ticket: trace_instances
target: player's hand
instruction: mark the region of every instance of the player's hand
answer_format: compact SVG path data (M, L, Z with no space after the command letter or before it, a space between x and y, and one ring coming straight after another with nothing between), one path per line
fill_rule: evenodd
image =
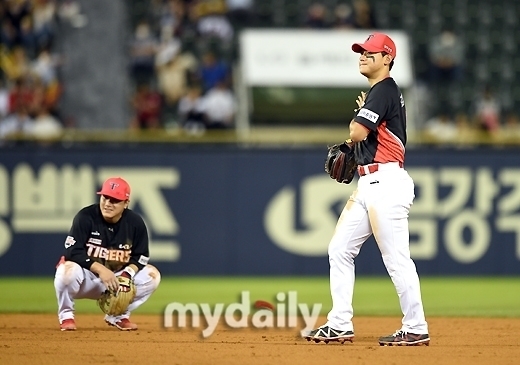
M362 108L364 105L366 97L366 93L362 91L360 95L357 98L356 102L358 106L358 109L357 107L356 111Z
M113 272L107 268L103 267L104 268L100 270L98 274L100 279L105 285L108 290L113 291L117 291L119 287L119 283L118 280Z

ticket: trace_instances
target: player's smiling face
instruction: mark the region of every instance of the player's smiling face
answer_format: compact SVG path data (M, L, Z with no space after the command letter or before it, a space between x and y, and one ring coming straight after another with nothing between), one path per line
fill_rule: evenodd
M384 55L380 52L371 52L365 51L360 54L359 61L359 69L360 73L366 77L369 77L378 72L384 65Z
M110 223L116 223L121 218L123 211L127 208L129 201L127 200L120 200L110 197L106 195L100 195L100 207L102 215L105 220Z

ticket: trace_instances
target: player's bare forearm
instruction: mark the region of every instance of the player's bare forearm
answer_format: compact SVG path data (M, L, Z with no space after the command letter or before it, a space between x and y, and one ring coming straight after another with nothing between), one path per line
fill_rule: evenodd
M91 267L90 270L94 273L98 275L98 276L105 285L107 289L112 290L117 290L119 286L119 284L115 275L113 272L101 264L97 262L94 262Z
M359 142L364 140L367 136L369 132L369 130L365 127L359 123L358 123L354 120L352 120L349 126L350 135L350 139L354 142Z
M90 271L92 271L94 273L99 275L99 274L105 270L109 270L106 267L101 264L97 262L94 262L91 266Z

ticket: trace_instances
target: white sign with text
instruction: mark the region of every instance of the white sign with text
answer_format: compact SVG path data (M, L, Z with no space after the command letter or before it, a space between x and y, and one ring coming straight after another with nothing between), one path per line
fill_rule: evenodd
M246 85L251 86L354 87L367 87L367 80L358 72L358 63L359 55L353 52L351 48L353 43L363 43L370 34L371 30L295 30L277 29L263 30L247 29L240 34L240 41L242 74ZM391 74L402 89L411 86L413 82L413 74L409 41L408 35L401 31L383 31L394 40L397 50L397 55Z

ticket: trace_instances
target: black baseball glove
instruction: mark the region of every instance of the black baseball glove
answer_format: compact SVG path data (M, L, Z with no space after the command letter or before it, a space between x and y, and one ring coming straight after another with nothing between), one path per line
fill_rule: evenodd
M328 147L328 152L325 164L325 172L333 179L340 183L348 184L353 180L357 167L357 163L355 162L354 149L346 143L336 144Z

